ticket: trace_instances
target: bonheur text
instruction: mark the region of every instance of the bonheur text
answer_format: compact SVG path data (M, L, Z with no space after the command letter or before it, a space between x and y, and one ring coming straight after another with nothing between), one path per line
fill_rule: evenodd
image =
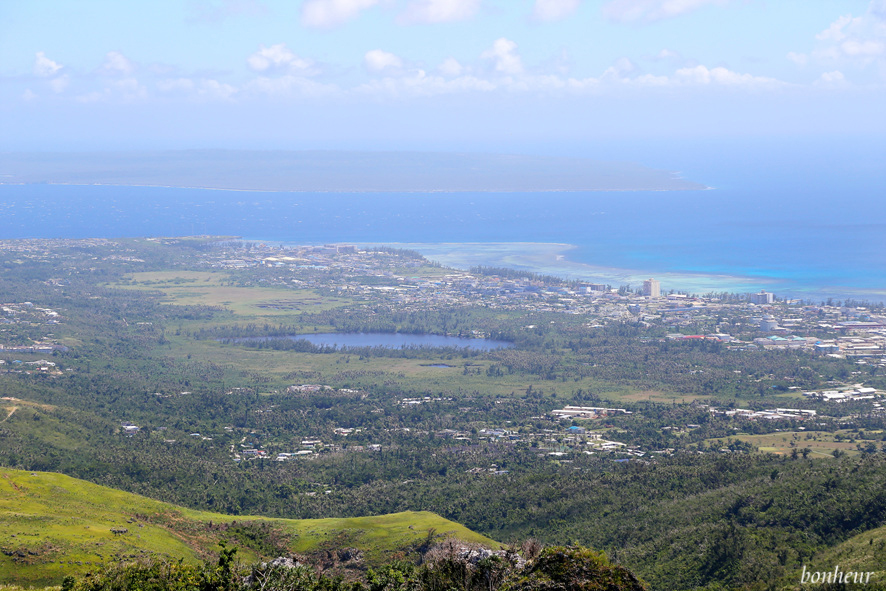
M833 583L842 584L854 583L859 584L865 584L869 583L872 572L853 571L841 572L838 565L833 571L807 571L805 564L802 569L801 580L801 584L829 584Z

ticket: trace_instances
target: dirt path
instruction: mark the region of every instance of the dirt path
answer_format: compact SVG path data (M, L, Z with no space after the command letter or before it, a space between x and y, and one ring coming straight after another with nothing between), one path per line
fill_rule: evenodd
M11 406L8 410L9 411L7 417L6 417L2 420L0 420L0 424L1 424L7 421L15 412L19 407L15 406Z

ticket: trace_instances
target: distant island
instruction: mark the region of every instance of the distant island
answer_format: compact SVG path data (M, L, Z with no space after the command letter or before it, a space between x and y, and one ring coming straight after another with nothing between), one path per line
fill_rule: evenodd
M696 190L706 189L704 185L682 179L672 172L647 168L635 163L595 161L590 159L486 154L446 153L307 151L184 150L180 151L66 153L0 153L0 184L53 184L187 187L226 190L319 192L513 192Z

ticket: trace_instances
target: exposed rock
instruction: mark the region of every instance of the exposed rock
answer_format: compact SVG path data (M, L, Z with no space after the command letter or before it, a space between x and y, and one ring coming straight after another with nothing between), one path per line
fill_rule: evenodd
M270 567L285 568L295 568L302 565L296 560L290 557L285 557L281 556L276 558L269 563ZM263 563L263 567L269 566L267 565L269 564Z

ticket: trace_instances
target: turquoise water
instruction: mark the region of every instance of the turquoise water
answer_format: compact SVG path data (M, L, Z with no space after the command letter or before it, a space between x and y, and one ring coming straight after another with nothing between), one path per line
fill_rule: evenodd
M643 163L682 170L685 177L714 187L706 191L656 192L383 194L271 193L141 187L74 186L0 186L0 238L45 237L96 237L210 234L240 235L250 239L291 243L413 243L429 255L452 264L499 264L611 283L636 283L644 276L661 277L664 288L697 292L771 290L785 296L886 300L886 151L882 145L741 145L695 146L696 154L650 149ZM543 243L564 244L558 252Z

